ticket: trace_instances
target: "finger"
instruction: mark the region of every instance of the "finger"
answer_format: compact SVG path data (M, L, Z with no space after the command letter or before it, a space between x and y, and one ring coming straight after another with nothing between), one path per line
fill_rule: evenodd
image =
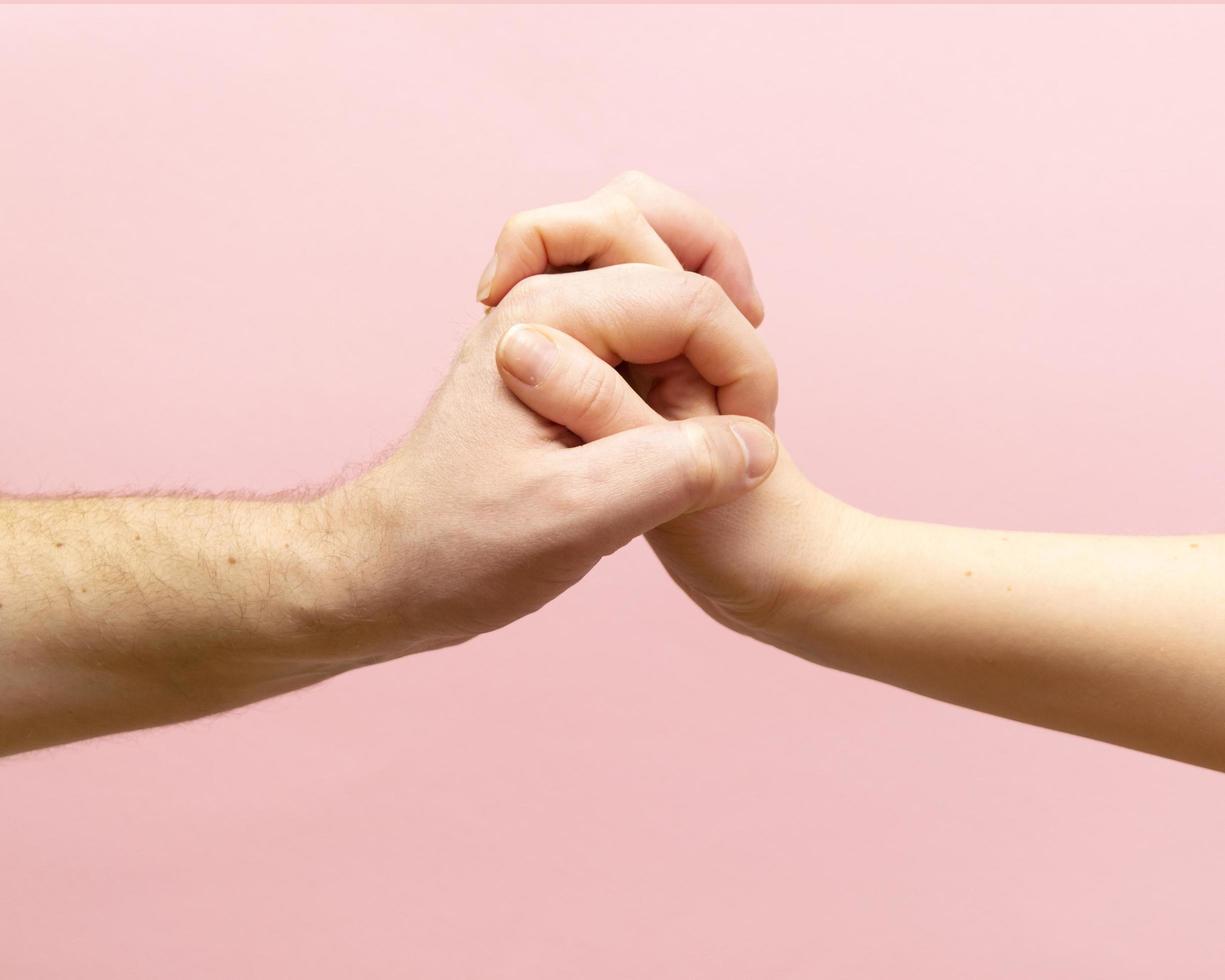
M494 306L520 279L561 267L584 266L596 268L623 262L642 262L668 268L679 266L715 279L754 327L763 322L764 310L743 245L729 226L708 209L690 197L640 172L630 171L618 177L586 200L523 212L512 217L503 228L477 289L477 300Z
M627 381L608 363L598 357L577 340L558 330L540 324L516 324L501 337L495 353L498 368L505 384L523 403L548 420L564 426L584 441L592 441L635 427L659 423L664 420L635 394Z
M514 285L523 279L555 269L584 266L595 268L624 263L645 263L678 270L681 266L672 252L629 198L605 193L577 202L554 205L515 214L504 226L495 245L494 255L481 278L477 291L478 302L496 306Z
M624 364L621 370L635 392L656 412L665 419L682 419L698 416L719 414L716 390L697 373L686 358L677 358L656 364Z
M618 433L563 452L560 463L577 509L576 517L585 534L599 536L606 551L614 550L637 536L688 513L709 509L733 501L762 483L776 464L778 448L772 431L748 418L717 416L648 425Z
M560 276L534 277L518 285L498 307L506 322L546 323L572 336L609 363L657 364L684 355L705 380L718 389L717 400L720 413L751 416L771 425L777 400L777 378L774 364L763 342L717 284L702 275L674 272L644 265L621 265Z
M632 200L686 270L698 272L711 278L720 284L737 307L755 327L764 320L764 306L755 284L746 251L733 229L709 209L691 197L648 175L637 171L629 171L614 179L606 189Z

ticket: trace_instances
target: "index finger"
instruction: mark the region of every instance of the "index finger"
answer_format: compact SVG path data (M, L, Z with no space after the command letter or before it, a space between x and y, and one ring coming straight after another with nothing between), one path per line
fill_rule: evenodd
M627 196L637 205L646 219L672 251L685 270L698 272L718 282L736 306L755 327L764 320L764 306L755 285L747 253L733 229L707 207L688 195L640 171L628 171L615 178L606 189Z
M477 295L480 301L495 306L516 283L527 277L563 267L585 266L592 268L636 262L697 272L715 280L754 327L760 324L765 314L744 248L730 227L705 206L675 189L637 171L622 175L583 201L519 212L506 222L496 242L494 255L482 276Z
M536 276L516 286L498 308L495 323L520 322L545 324L569 334L607 363L655 364L682 357L714 388L720 413L753 417L772 427L778 392L775 366L761 338L713 280L702 275L641 264L626 264L558 276Z

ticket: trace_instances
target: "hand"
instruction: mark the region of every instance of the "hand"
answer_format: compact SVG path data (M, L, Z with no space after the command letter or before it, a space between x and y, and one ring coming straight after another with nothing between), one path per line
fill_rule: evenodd
M733 230L701 204L641 172L631 171L621 174L585 201L542 208L517 214L506 222L477 288L477 301L496 306L517 282L534 274L575 267L598 268L641 261L670 269L686 269L714 279L753 326L759 326L765 316L762 301L755 285L745 250Z
M761 420L773 417L776 386L773 366L754 332L708 278L641 265L525 280L469 334L442 386L405 442L364 475L317 496L151 495L0 500L0 755L113 732L192 719L300 688L365 664L461 641L533 611L582 577L602 557L658 523L733 499L762 481L775 461L776 441ZM557 414L598 424L622 380L584 344L610 359L668 359L688 350L723 407L749 416L662 422L577 446L573 435L522 406L499 381L494 354L525 383L543 380ZM528 324L562 323L583 342Z
M618 177L584 201L545 207L512 215L503 228L476 290L478 301L497 305L517 282L532 275L578 267L593 269L628 263L645 263L672 270L686 269L716 281L752 327L760 326L765 313L743 248L733 231L700 204L642 173L630 171ZM691 351L687 356L625 364L625 374L639 394L666 418L684 418L732 410L716 400L715 391L703 378Z
M688 512L725 503L761 482L775 463L775 440L762 421L772 418L776 395L774 367L756 334L709 279L639 264L557 277L530 277L519 284L470 332L443 384L414 430L385 463L324 499L327 523L352 539L344 548L363 557L346 574L337 603L343 619L366 624L393 623L387 655L446 645L500 627L538 608L582 578L598 560L654 526ZM578 445L571 433L524 407L499 381L494 348L507 375L541 383L555 414L598 427L625 386L607 360L669 360L687 350L724 407L742 414L636 426ZM566 335L543 324L565 324ZM381 658L366 651L362 663Z
M734 629L775 641L790 583L813 578L809 548L815 543L832 563L857 512L812 487L781 448L777 467L761 487L731 505L684 515L646 534L671 577L710 615ZM644 175L633 173L621 176L587 200L517 214L504 226L478 292L497 303L521 276L531 276L556 268L606 265L616 262L654 263L664 269L698 268L718 283L739 308L747 324L761 323L762 309L743 249L733 232L700 204ZM562 370L530 382L516 377L501 359L504 383L525 404L589 442L672 419L708 417L727 407L722 393L715 392L696 369L693 354L649 364L636 361L626 373L641 398L633 398L625 382L596 356L575 350ZM601 400L578 415L568 410L566 395L578 376L602 374Z

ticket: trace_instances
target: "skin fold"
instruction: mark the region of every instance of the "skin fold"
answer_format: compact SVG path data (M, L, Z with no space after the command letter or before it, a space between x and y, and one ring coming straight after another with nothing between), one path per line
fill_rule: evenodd
M781 444L777 464L763 485L726 506L680 516L646 535L669 574L703 610L733 629L813 661L968 707L1225 771L1225 536L1151 537L1029 533L953 527L873 517L813 487ZM584 201L520 213L507 223L497 241L492 286L484 278L478 292L494 303L519 275L536 275L553 266L604 265L612 261L648 262L700 271L718 281L753 324L761 323L761 309L743 249L727 227L694 201L642 174L630 172ZM685 360L633 366L608 379L603 400L575 420L563 410L570 379L607 369L605 354L566 347L553 372L526 383L502 366L506 387L525 403L586 441L671 419L705 417L721 409L719 395Z

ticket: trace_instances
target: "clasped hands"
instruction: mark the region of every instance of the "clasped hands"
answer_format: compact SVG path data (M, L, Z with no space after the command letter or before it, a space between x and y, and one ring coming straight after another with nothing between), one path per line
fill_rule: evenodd
M410 433L362 473L323 490L245 499L196 495L88 496L0 502L0 755L216 713L309 685L355 668L465 641L532 613L578 581L604 556L645 533L674 579L711 615L732 627L789 647L779 627L790 607L812 610L823 567L810 556L853 511L819 494L801 477L771 432L778 389L774 365L755 328L763 314L743 251L728 228L694 201L642 175L625 175L585 201L522 213L506 223L478 291L488 310L465 338L447 376Z
M300 688L357 667L464 641L533 612L578 581L603 557L643 533L680 588L719 623L810 660L976 709L1225 770L1224 537L1217 535L1146 537L1028 533L954 527L870 516L819 491L804 478L772 431L777 394L776 370L756 328L764 316L743 251L732 232L699 204L643 175L629 174L583 201L522 213L505 224L477 293L489 310L467 335L444 382L407 438L360 475L320 492L251 499L180 495L0 499L0 755L215 713Z
M517 214L505 224L477 291L488 312L469 332L448 374L417 425L387 460L324 498L328 526L358 538L346 550L364 557L334 601L346 617L369 624L392 623L384 652L360 651L361 662L460 642L530 614L578 581L603 557L644 534L675 581L716 620L748 634L770 634L788 595L790 543L822 541L856 513L807 484L772 432L777 395L776 369L757 330L764 314L744 252L732 231L695 201L642 174L630 173L585 200Z

